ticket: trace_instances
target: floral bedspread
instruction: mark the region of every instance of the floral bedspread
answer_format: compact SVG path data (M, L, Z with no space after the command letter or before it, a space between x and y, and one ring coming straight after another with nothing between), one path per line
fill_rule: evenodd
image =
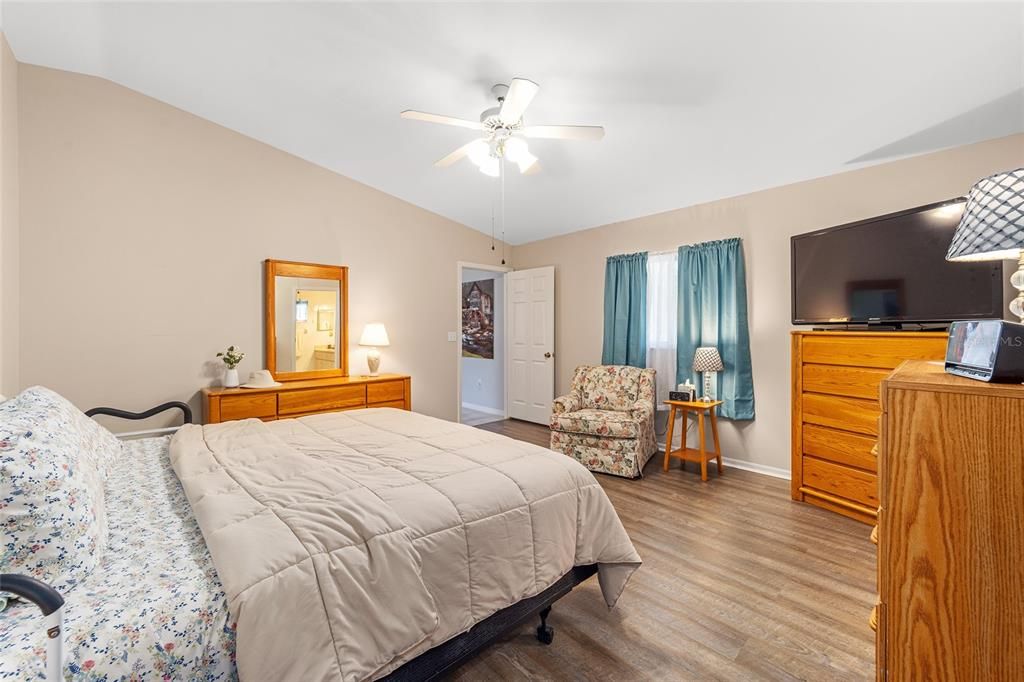
M65 677L70 680L237 680L234 658L235 629L229 620L225 595L203 538L179 482L168 463L168 437L124 442L123 459L113 465L105 487L110 539L99 566L86 580L65 594ZM44 680L45 635L41 612L33 605L12 602L0 614L0 680Z

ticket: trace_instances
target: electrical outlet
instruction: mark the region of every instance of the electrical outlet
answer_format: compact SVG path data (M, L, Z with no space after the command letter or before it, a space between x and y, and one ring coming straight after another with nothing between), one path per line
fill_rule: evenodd
M448 341L451 342L456 342L457 340L457 332L453 331L449 331L447 334Z

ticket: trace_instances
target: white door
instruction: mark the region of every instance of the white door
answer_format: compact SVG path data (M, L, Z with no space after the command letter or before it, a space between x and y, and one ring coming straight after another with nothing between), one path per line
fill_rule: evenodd
M508 303L508 333L507 340L509 417L548 425L554 392L554 268L550 266L510 272L506 275Z

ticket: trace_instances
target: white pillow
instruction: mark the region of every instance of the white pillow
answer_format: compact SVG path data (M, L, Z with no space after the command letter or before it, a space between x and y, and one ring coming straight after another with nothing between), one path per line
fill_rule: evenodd
M50 584L62 592L74 587L98 565L107 541L107 523L103 488L108 470L121 451L121 444L113 435L87 417L63 397L43 387L32 387L0 405L0 526L3 530L2 564L4 572L28 574Z

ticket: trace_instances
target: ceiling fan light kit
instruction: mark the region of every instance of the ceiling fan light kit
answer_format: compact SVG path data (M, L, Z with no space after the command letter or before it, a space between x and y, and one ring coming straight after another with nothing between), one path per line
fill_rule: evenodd
M479 117L479 122L406 109L400 114L403 118L468 128L480 131L484 136L461 147L435 163L436 167L448 167L466 156L487 176L500 177L502 160L514 163L522 174L533 174L540 170L538 158L530 152L528 145L521 137L572 140L600 140L605 133L601 126L566 126L562 125L524 126L523 115L539 90L537 83L521 78L514 78L510 85L500 84L494 85L491 90L499 105L484 110Z

